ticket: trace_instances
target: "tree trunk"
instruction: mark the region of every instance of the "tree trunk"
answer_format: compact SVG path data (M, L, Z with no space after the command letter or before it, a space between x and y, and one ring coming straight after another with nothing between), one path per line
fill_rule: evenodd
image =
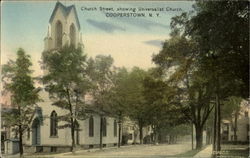
M75 147L75 141L74 130L75 132L74 127L75 127L73 118L71 116L71 135L72 141L71 148L71 152L73 152Z
M221 145L221 131L220 133L221 127L221 116L220 112L221 114L220 110L221 112L220 107L220 103L218 91L217 89L216 99L217 113L217 141L216 148L217 152L220 152L221 148L220 143ZM219 155L218 153L217 155Z
M234 142L236 145L237 139L237 112L235 112L235 116L234 127Z
M196 135L196 149L201 149L202 147L203 133L202 127L199 125L195 125Z
M143 144L143 129L141 121L139 121L139 126L140 140L140 144Z
M173 138L174 140L174 136L172 135L170 135L169 139L170 137L169 142L169 144L173 144L174 142Z
M210 128L207 128L206 133L207 134L206 137L206 144L209 145L210 144L211 136L211 132Z
M191 123L191 135L192 147L192 151L194 149L194 145L193 132L193 123Z
M152 137L150 134L150 143L153 142L151 143L157 144L158 143L157 140L158 142L157 138L158 136L157 135L156 126L152 125L151 127L153 131Z
M154 141L153 139L154 143L154 144L158 144L158 135L159 135L156 129L156 128L155 126L153 135L154 137Z
M73 112L70 96L69 90L67 87L67 96L69 108L70 113L70 117L71 129L71 137L72 141L71 148L71 152L73 152L74 151L75 143L74 130L75 132L75 123L73 117Z
M20 118L19 118L18 132L19 134L19 143L20 157L23 157L23 146L22 135L23 137L22 124ZM21 117L21 108L18 104L18 111L19 117Z
M217 106L215 106L214 116L213 131L213 157L217 156L216 155L215 152L216 154L216 149L217 135Z
M23 143L22 138L23 134L22 129L22 125L19 125L19 147L20 153L20 157L23 157Z
M103 147L102 137L103 139L103 118L101 115L100 120L100 147L101 151Z
M157 131L156 130L155 137L155 144L158 144L159 142L159 135Z
M121 127L122 129L121 124L121 120L119 120L118 127L118 148L120 148L121 144Z

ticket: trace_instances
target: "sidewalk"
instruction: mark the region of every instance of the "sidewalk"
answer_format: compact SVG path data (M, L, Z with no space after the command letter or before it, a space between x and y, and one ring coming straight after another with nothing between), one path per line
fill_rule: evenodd
M150 158L171 157L178 154L189 151L190 149L190 144L166 144L154 145L149 144L145 145L138 145L122 146L122 147L118 149L117 147L103 148L103 150L97 149L79 150L74 153L70 152L62 153L43 153L25 154L25 158ZM6 157L9 158L11 157Z
M86 153L97 153L107 151L114 151L120 149L133 148L137 146L141 146L141 147L145 146L149 146L152 144L145 144L141 145L137 144L139 145L131 145L121 146L120 148L114 147L106 147L101 150L99 148L85 149L77 150L73 152L75 153L70 152L58 153L49 153L33 154L24 154L25 158L50 158L67 157L76 157L80 155L84 155ZM8 158L17 158L15 157L5 157ZM19 156L19 154L16 155ZM3 158L5 158L4 156Z
M195 155L194 158L211 158L212 154L212 145L207 146L205 149L204 149Z

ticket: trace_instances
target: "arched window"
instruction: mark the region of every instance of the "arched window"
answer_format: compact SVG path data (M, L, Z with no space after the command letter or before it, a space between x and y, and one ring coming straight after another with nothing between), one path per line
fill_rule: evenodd
M72 23L70 27L70 45L71 45L75 46L76 36L76 32L74 24Z
M114 120L114 137L117 137L117 122L118 121Z
M56 31L55 29L56 34L55 37L56 35L55 41L56 39L56 46L57 48L62 47L62 36L63 32L62 23L59 21L57 21L56 26Z
M32 145L40 145L41 136L40 131L40 121L38 117L37 117L33 120L32 127Z
M106 118L103 118L103 136L107 136L107 123Z
M94 135L94 120L92 115L89 119L89 137L93 137Z
M50 119L50 136L57 136L57 127L58 129L57 124L58 120L57 119L57 114L54 110L51 114Z

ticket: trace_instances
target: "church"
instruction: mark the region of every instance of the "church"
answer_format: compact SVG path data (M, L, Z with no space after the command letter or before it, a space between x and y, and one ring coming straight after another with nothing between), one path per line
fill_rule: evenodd
M26 133L24 140L24 152L63 152L70 151L71 143L71 128L59 128L57 127L66 123L63 121L57 121L57 117L62 116L68 113L67 111L55 106L52 106L52 102L49 98L49 94L43 90L40 95L42 98L44 100L37 105L35 114L32 121L31 121L29 130ZM75 6L73 5L69 6L65 6L61 3L57 2L50 18L49 23L47 35L44 39L44 51L56 49L68 44L73 45L76 47L83 47L80 29L81 29ZM91 114L87 119L83 120L77 120L76 124L75 137L76 149L85 149L99 147L100 139L100 117L96 114ZM118 142L118 128L117 121L113 118L108 117L104 118L103 137L103 147L116 146Z
M59 126L63 126L67 122L61 121L57 121L59 117L68 114L68 111L52 105L52 101L49 97L49 93L43 89L39 94L42 100L42 101L36 104L34 115L29 125L28 129L24 132L23 139L24 153L49 152L67 152L71 150L72 141L71 134L71 127L59 128ZM44 51L56 50L66 45L72 45L76 48L83 47L81 29L75 6L76 5L66 6L59 2L57 2L54 8L50 18L46 37L44 39ZM96 113L90 113L85 120L77 120L75 126L74 140L76 145L75 150L96 148L100 147L100 121L101 117ZM109 117L103 117L103 126L102 141L103 147L110 147L118 145L118 122L115 118ZM19 152L19 148L18 143L19 143L18 134L7 128L1 128L1 152L7 154L14 154ZM122 125L122 137L120 141L121 144L135 144L139 143L139 130L136 123L128 118L126 118ZM143 128L143 138L152 135L152 130L147 127ZM11 105L4 104L3 104L2 111L6 111L11 110ZM86 97L85 101L91 104L91 99ZM3 125L5 124L4 120L1 120ZM47 73L45 69L44 73Z

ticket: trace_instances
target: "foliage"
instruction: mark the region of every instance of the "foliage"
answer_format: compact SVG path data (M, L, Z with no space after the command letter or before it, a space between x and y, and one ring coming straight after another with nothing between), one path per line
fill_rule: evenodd
M24 50L20 48L17 52L17 56L16 61L10 60L7 64L3 65L2 72L3 76L2 79L4 87L5 94L10 94L11 100L11 105L13 109L3 115L4 120L6 121L5 124L10 127L18 127L20 150L20 155L23 155L22 136L23 132L28 128L31 121L35 113L35 104L40 101L39 94L40 88L36 88L34 85L34 80L31 76L32 72L29 68L33 65L30 60L30 56L26 54Z
M75 123L77 119L86 119L86 108L84 100L84 96L89 88L89 82L86 76L86 56L80 48L74 48L74 46L65 46L57 50L54 50L43 52L42 57L43 64L42 67L45 71L44 78L43 76L42 80L45 85L45 90L49 92L49 95L53 102L52 104L69 112L63 116L59 116L60 120L68 122L60 128L70 127L71 129L72 147L72 151L75 144L74 139Z
M147 73L143 70L137 67L134 67L129 74L128 78L127 91L127 100L129 107L128 107L130 110L129 114L130 118L134 119L135 120L140 124L140 122L143 127L146 123L145 118L147 110L146 105L145 99L143 95L143 89L144 89L143 85L143 81Z
M197 59L197 52L199 52L199 45L194 40L186 38L185 36L178 34L174 34L169 40L165 41L163 48L160 53L154 56L153 61L158 65L161 70L163 76L169 76L164 78L167 85L173 89L173 95L176 97L170 97L172 102L174 103L176 109L178 109L179 115L184 114L187 119L195 125L197 131L196 132L202 135L202 129L209 115L212 110L213 106L212 102L214 89L213 77L210 72L203 69ZM196 146L200 148L199 144Z
M99 55L95 57L95 59L90 58L88 61L88 66L86 70L87 73L90 80L92 84L92 86L89 93L92 95L93 99L93 110L100 115L100 150L103 147L102 140L104 130L103 129L103 122L104 116L110 115L108 110L107 109L109 105L109 98L107 98L110 90L113 85L112 80L112 72L113 58L110 56Z
M242 98L234 96L231 96L225 100L223 105L222 106L222 117L226 119L231 119L234 113L240 114L239 113L241 109L241 106Z
M141 145L143 142L143 127L150 124L148 120L149 116L149 111L150 105L146 103L146 100L144 94L143 95L144 90L144 86L143 82L147 75L147 72L144 70L134 66L129 74L127 88L127 100L128 104L129 112L128 116L133 120L137 122L139 127L139 131L140 141Z
M113 70L112 79L112 85L108 92L106 93L106 97L107 103L108 105L106 109L114 116L117 117L119 122L123 121L124 117L127 116L131 119L137 122L140 129L140 140L142 144L142 129L146 124L147 126L148 107L145 101L145 99L143 93L144 88L143 83L143 81L147 73L147 72L137 67L135 67L129 72L124 68L117 68Z
M182 124L178 125L170 125L164 126L159 130L165 134L172 136L180 136L191 135L191 125L189 124Z
M128 81L129 73L126 68L115 68L114 72L113 70L112 81L113 85L109 91L106 98L109 103L108 104L107 110L115 117L119 119L119 121L122 121L123 117L128 115L129 113L129 112L128 108L129 104L127 100L129 93L127 88L129 84Z
M249 55L248 34L244 33L248 31L248 2L244 1L240 2L236 1L213 1L209 2L203 1L198 1L194 6L195 12L187 13L172 18L171 25L172 31L170 39L165 42L162 51L153 57L153 61L161 68L163 73L171 76L167 79L170 85L175 85L178 89L180 98L181 108L186 116L194 123L196 127L202 128L208 117L212 109L215 98L217 98L216 103L219 104L221 100L233 95L245 97L248 97L249 77L248 73ZM171 73L171 67L174 72ZM231 23L233 19L234 24Z
M14 109L13 110L13 115L7 115L4 117L8 120L8 124L9 126L18 125L22 125L22 127L24 131L27 127L34 113L34 105L39 101L40 101L38 93L39 93L40 89L34 87L34 81L32 77L31 76L32 70L31 72L30 67L32 64L30 60L30 56L25 53L23 49L20 48L17 52L17 57L16 61L11 60L5 65L3 65L2 72L3 76L2 80L4 85L4 92L6 95L10 94L11 98L11 104Z
M99 55L95 57L95 59L90 58L87 63L88 65L86 71L88 75L92 85L89 93L93 96L93 100L94 104L96 107L97 112L102 114L103 113L105 112L105 108L103 107L107 107L107 101L105 97L106 97L108 92L111 88L113 86L112 79L112 74L113 58L110 56Z
M186 120L184 116L176 106L176 104L180 104L173 98L176 98L177 100L176 89L168 85L163 79L159 72L159 69L155 68L149 70L147 75L144 80L144 89L143 94L145 98L147 106L147 114L145 118L152 127L155 135L155 137L160 133L168 134L172 135L173 133L169 132L177 126L181 124L186 123Z
M74 105L77 109L74 111L78 111L83 107L84 103L83 99L88 89L88 84L89 82L86 77L86 57L80 48L76 49L72 47L66 46L58 50L43 52L42 56L43 64L43 68L45 69L45 73L43 79L43 83L46 85L45 89L50 93L50 98L54 101L53 105L57 106L63 109L70 110ZM78 112L74 117L78 119L82 117Z
M176 29L182 27L186 35L196 41L199 45L200 50L197 54L200 63L205 63L207 54L213 54L213 58L216 58L216 69L213 70L219 71L218 75L226 80L232 81L231 82L230 86L237 87L237 91L233 91L231 95L236 95L245 98L249 97L249 68L249 34L247 34L249 27L249 3L246 1L230 1L212 1L208 2L204 1L200 1L195 4L195 14L189 18L186 12L182 16L176 17L172 22L172 26Z

